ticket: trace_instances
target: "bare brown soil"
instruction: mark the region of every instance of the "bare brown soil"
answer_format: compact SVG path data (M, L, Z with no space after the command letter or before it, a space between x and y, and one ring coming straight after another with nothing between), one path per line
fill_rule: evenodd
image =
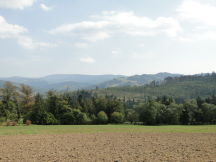
M105 133L79 134L73 133L75 134L53 135L28 135L6 136L0 136L0 161L3 162L49 162L79 161L83 162L88 161L122 161L120 162L129 161L133 162L138 161L167 161L174 162L178 161L183 162L189 161L196 162L205 162L216 161L216 134L206 133Z

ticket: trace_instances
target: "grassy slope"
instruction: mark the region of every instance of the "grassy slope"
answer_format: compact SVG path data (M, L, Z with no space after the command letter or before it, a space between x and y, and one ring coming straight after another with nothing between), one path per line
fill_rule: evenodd
M130 125L66 125L46 126L33 125L31 126L16 126L14 127L0 126L0 135L8 135L29 134L58 134L79 133L89 133L110 132L139 132L168 133L179 133L177 132L186 133L216 133L216 125L195 126L150 126Z

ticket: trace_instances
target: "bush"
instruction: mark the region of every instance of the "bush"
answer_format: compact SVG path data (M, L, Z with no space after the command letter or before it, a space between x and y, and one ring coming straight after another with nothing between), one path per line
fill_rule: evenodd
M74 109L70 112L64 113L61 117L60 122L61 120L61 124L68 124L68 125L70 124L74 125L83 124L88 124L86 123L90 122L90 120L85 113L83 113L78 109Z
M51 113L44 111L45 112L41 112L37 114L34 113L30 114L29 119L31 120L33 124L46 125L53 125L58 124L58 122L52 113Z
M18 125L22 125L24 122L23 123L23 118L19 118L21 119L18 119L17 123Z
M89 118L85 113L81 113L83 114L83 120L81 124L92 124L92 122L93 122L91 118Z
M90 116L91 123L93 124L97 124L97 118L94 114Z
M111 115L111 122L114 123L118 124L119 123L123 123L124 121L124 115L122 113L118 112L113 112Z
M42 124L47 125L51 125L58 124L58 122L52 113L51 113L46 112L42 114L42 121L41 119L42 123Z
M107 114L103 111L100 111L97 115L97 123L100 124L107 124L108 120Z

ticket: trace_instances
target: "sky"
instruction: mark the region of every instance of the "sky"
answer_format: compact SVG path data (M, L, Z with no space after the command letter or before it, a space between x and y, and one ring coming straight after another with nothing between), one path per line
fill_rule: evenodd
M161 1L157 0L63 0L0 0L0 77L18 76L33 77L38 77L53 74L119 74L128 75L164 72L187 74L192 74L210 72L215 71L216 67L216 0L165 0Z

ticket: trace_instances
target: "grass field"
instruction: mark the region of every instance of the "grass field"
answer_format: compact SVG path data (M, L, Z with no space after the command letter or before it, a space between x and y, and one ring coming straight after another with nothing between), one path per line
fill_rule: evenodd
M211 125L191 126L151 126L131 125L58 125L46 126L36 125L33 125L29 126L0 126L0 135L10 135L31 134L60 134L81 133L88 133L109 132L141 132L160 133L216 133L216 125Z

